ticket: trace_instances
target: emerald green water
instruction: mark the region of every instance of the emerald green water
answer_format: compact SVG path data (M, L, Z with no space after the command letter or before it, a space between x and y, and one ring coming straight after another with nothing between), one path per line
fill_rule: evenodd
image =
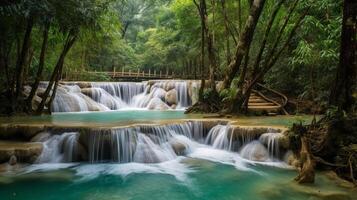
M148 122L168 120L193 119L198 119L207 117L210 115L196 114L184 114L184 111L171 111L137 110L124 110L120 111L98 112L57 113L51 115L31 116L1 117L0 118L0 123L6 124L10 123L15 124L51 124L68 125L72 124L89 125L111 125L118 124L122 125L127 123L142 122ZM236 121L240 125L254 125L277 126L290 126L294 123L307 123L311 121L312 117L311 115L304 115L300 116L277 116L269 117L265 116L255 117L246 117L220 118L218 119ZM217 118L210 116L211 119L216 120Z
M62 199L75 200L135 199L139 200L156 199L162 200L189 199L228 199L257 200L262 199L287 200L310 199L320 199L321 194L342 194L351 199L353 194L344 188L338 187L330 180L321 174L317 174L317 183L313 186L300 186L292 181L297 172L290 170L258 165L249 167L251 171L238 170L233 166L199 159L185 158L177 163L168 163L167 166L161 164L157 165L133 164L99 164L93 165L81 164L62 169L49 170L50 166L46 166L47 170L43 171L39 170L19 175L9 175L0 177L0 199L15 199L22 200L42 199L53 200Z

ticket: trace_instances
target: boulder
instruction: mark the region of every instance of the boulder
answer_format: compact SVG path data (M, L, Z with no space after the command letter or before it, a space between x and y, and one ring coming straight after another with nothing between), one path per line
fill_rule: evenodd
M173 90L170 90L166 93L165 98L165 102L169 105L177 104L177 93L176 89L171 89Z
M269 158L269 154L267 150L264 145L257 141L252 141L254 142L249 143L243 147L243 148L240 153L241 156L246 159L254 161L259 161L263 162L268 160Z
M90 97L92 97L94 92L92 88L83 88L82 90L81 88L81 93L82 93Z
M171 145L173 149L177 156L178 155L184 155L184 154L186 150L186 146L183 144L179 142L175 141L176 142L172 142Z
M42 99L42 98L36 95L33 97L32 104L32 108L33 110L37 110L39 104L41 103Z
M151 89L150 96L153 98L158 98L162 100L163 101L165 100L166 92L164 89L157 87L152 87Z
M157 98L152 98L154 99L151 99L147 107L148 109L153 110L168 110L169 108L169 106L164 103L161 99Z
M91 88L92 86L90 82L77 82L76 85L77 85L82 89L87 88Z

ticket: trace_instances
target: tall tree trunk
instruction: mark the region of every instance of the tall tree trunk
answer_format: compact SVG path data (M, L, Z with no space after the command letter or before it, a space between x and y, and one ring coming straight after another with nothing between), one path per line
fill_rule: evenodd
M274 7L271 15L269 19L261 45L255 61L253 67L253 76L255 76L257 74L262 57L264 51L268 38L269 34L278 12L280 10L282 3L283 5L284 0L279 0Z
M238 31L240 34L242 27L242 11L241 6L242 8L241 4L241 0L238 0Z
M201 80L201 85L199 91L199 102L203 102L204 101L203 94L205 86L205 78L204 74L205 74L204 70L205 66L205 24L201 15L202 11L201 3L199 4L194 0L193 0L199 12L199 14L201 21L201 51L200 62Z
M60 64L61 67L60 68L58 73L57 73L55 82L52 94L51 95L48 105L48 108L51 114L52 111L52 104L54 99L56 95L57 88L59 83L60 78L61 79L63 68L64 60L62 60Z
M245 55L248 48L249 47L253 37L255 28L257 24L265 3L265 0L254 0L254 2L251 9L250 8L250 13L245 26L244 30L241 35L238 42L236 49L235 57L228 67L223 82L223 87L225 88L229 88L233 79L238 71L243 59L244 55Z
M38 107L37 111L37 114L41 114L42 113L48 97L51 90L52 90L52 93L55 92L55 88L52 89L54 83L57 79L57 77L61 75L58 74L61 73L65 57L77 38L77 34L72 35L71 33L68 33L68 35L63 49L58 60L54 70L49 81L48 85L42 98L42 100ZM48 105L49 108L52 105Z
M224 17L225 30L226 34L226 60L227 66L231 61L231 56L230 47L229 34L231 34L231 32L229 28L228 18L226 9L225 0L222 0L221 3L222 9L222 13Z
M21 53L17 61L16 68L16 92L15 94L17 99L23 87L23 82L24 76L23 78L24 72L24 70L26 63L30 46L31 34L33 27L34 21L33 17L31 17L27 20L27 24L26 29L23 39L23 41L21 51Z
M329 104L333 106L337 106L339 110L343 110L347 112L353 112L353 108L354 102L352 95L356 84L356 44L357 44L356 37L356 26L357 6L357 2L354 0L344 0L342 28L340 50L340 60L336 75L335 81L330 93Z
M210 68L209 66L209 71L210 87L214 95L215 92L216 94L215 72L216 73L217 62L215 53L214 42L214 35L212 31L210 31L208 24L208 16L207 12L206 1L204 0L200 0L201 11L201 15L202 21L205 25L204 28L205 34L207 38L207 49L209 62Z
M288 15L286 15L282 26L279 31L278 36L279 37L276 37L275 41L272 47L267 55L267 58L272 58L274 54L275 53L279 43L281 42L281 37L282 39L283 35L285 29L288 24L289 21L292 16L295 9L299 1L300 0L295 0L292 6L289 8ZM307 11L310 9L306 9L304 13L306 14L302 15L302 19L304 18L307 13ZM264 64L267 65L267 63Z
M28 111L31 111L32 109L32 102L33 98L35 95L39 85L41 78L44 66L45 61L45 57L47 48L48 40L48 35L50 27L50 23L46 23L43 32L43 38L40 55L38 70L36 76L35 81L32 86L30 94L27 99L27 107Z
M284 50L288 45L292 39L296 32L302 21L308 13L309 9L307 8L297 21L291 31L287 39L281 48L276 54L271 57L267 57L267 61L265 65L263 66L261 71L254 77L248 83L244 90L243 95L240 96L236 95L234 105L234 109L233 107L232 112L236 112L240 110L242 106L243 103L248 100L249 96L251 90L259 80L261 80L264 76L275 64Z

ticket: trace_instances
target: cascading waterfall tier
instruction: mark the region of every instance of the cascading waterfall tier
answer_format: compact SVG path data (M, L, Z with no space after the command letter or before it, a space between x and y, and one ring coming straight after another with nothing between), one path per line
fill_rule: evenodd
M265 162L266 161L276 161L280 159L278 139L284 136L276 130L264 128L245 128L232 126L228 124L218 124L212 127L201 121L189 121L184 123L164 125L139 125L132 127L90 129L80 132L67 132L60 134L41 133L35 137L34 141L43 142L44 149L37 162L66 162L87 161L91 163L111 162L116 163L126 163L130 162L145 163L159 163L175 159L177 156L188 155L192 152L203 147L212 149L223 150L227 152L238 152L241 157L249 160Z
M158 110L183 109L191 105L197 101L198 97L199 81L189 80L171 80L161 81L135 82L91 82L87 83L83 82L65 82L59 85L51 108L53 112L71 112L94 111L102 111L126 109L143 109ZM47 85L47 84L41 83L37 93L40 97Z

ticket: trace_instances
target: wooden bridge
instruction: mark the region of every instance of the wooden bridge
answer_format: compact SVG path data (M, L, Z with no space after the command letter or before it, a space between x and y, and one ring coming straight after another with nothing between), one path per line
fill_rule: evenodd
M169 71L164 72L155 70L153 71L150 70L146 71L138 69L137 71L127 70L129 71L116 71L115 69L112 71L101 72L93 71L78 71L66 72L62 75L62 79L65 80L77 80L82 78L80 77L84 75L95 76L104 75L113 79L118 80L129 80L137 81L141 80L158 79L198 79L202 78L195 73L194 74L176 73L173 71L169 72Z

